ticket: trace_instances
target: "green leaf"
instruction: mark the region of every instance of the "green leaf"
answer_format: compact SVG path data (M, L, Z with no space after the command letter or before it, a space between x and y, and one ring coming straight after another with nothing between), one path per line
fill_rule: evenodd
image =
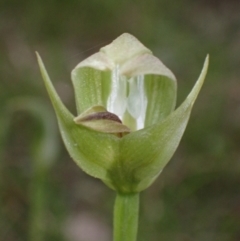
M122 138L120 147L121 151L119 160L112 168L109 174L111 178L113 186L117 186L117 188L123 192L127 192L140 191L148 187L160 173L172 156L177 148L187 125L192 108L204 81L207 72L209 59L207 57L205 61L204 66L199 78L191 92L183 103L165 119L161 122L144 129L132 133Z
M76 124L73 120L74 119L73 115L69 112L60 99L53 86L42 61L39 55L37 54L38 61L43 79L47 90L56 113L62 137L66 147L68 151L73 159L84 171L90 175L103 180L104 181L108 181L107 171L114 161L118 152L119 138L111 134L103 133L92 130L81 125Z

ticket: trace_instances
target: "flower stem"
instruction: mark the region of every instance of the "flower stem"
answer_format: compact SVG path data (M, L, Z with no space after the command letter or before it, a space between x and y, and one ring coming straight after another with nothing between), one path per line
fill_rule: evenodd
M138 224L139 202L139 193L125 194L123 194L117 193L117 195L114 208L114 241L136 241L137 235Z

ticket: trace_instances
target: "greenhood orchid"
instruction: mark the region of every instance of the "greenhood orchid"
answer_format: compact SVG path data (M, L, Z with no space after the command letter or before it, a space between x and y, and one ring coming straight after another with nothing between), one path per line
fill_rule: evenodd
M156 179L170 159L178 146L187 124L192 108L204 81L208 66L208 56L206 59L200 76L192 90L183 103L175 110L177 88L176 79L173 73L141 43L132 35L125 33L96 53L79 63L72 71L72 78L75 94L77 110L77 115L71 114L61 101L52 84L41 59L38 54L38 60L43 79L56 113L62 138L70 155L80 168L90 175L100 179L111 188L121 193L135 193L144 190Z

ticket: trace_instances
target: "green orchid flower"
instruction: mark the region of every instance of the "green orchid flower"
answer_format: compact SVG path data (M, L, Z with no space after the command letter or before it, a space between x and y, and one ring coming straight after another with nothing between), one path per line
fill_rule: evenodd
M121 193L135 193L144 190L156 179L170 159L178 146L187 124L192 108L204 81L208 66L208 56L206 59L201 74L194 87L183 103L178 108L174 110L176 102L176 79L173 73L141 43L132 35L125 33L108 45L100 49L98 53L94 54L78 64L72 72L72 78L76 99L77 115L75 116L69 112L60 99L53 86L47 73L41 58L37 55L42 76L56 113L63 140L70 155L80 168L90 175L100 179L111 188Z
M72 78L76 100L77 112L75 116L64 106L53 86L42 61L37 53L37 57L44 82L55 110L62 137L68 152L80 168L90 175L100 179L108 186L117 192L114 210L114 241L135 241L137 236L139 201L139 193L153 183L171 158L179 144L189 119L193 105L203 84L207 72L209 60L207 56L200 76L192 90L183 103L176 110L176 79L172 72L141 43L133 36L125 33L108 45L102 48L98 53L94 54L77 65L72 72Z

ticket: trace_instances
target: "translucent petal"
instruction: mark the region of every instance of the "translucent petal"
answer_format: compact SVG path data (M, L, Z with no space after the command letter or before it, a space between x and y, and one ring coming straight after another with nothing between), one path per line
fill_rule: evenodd
M140 128L149 126L162 120L167 116L174 110L176 102L177 90L176 78L170 70L157 58L153 56L148 54L141 55L143 56L138 56L130 61L126 62L122 67L121 65L120 73L123 75L135 77L144 75L144 95L142 91L141 94L142 98L137 101L142 101L144 108L141 109L144 113L141 114L141 120L137 120L138 124L138 129ZM140 124L142 122L145 124ZM139 89L142 90L142 88Z
M107 107L108 111L109 111L117 115L121 118L123 115L126 109L127 101L127 82L125 77L119 75L119 66L117 65L112 72L112 77L111 90L108 98Z
M137 120L137 129L143 128L144 126L145 114L146 112L147 100L144 88L144 76L142 75L131 78L129 81L129 93L127 103L127 109L130 114Z

